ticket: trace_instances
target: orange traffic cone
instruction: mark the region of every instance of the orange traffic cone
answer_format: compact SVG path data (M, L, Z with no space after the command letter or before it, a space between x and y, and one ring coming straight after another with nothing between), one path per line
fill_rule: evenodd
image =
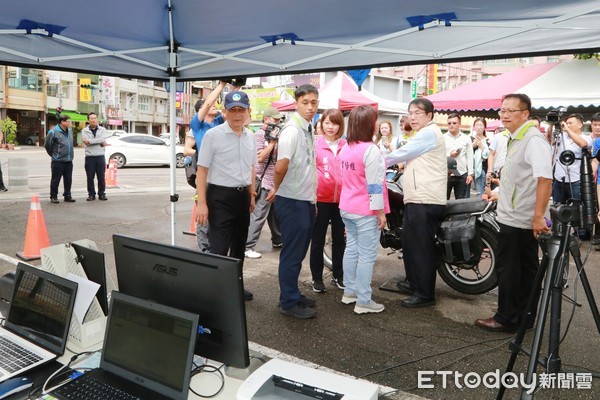
M117 172L116 161L111 159L105 173L105 183L107 188L111 188L118 187L117 182Z
M40 249L50 246L48 235L38 195L32 197L29 215L23 252L19 252L15 255L25 261L40 259Z
M197 204L196 206L196 201L194 198L194 204L190 222L189 231L183 231L183 234L190 235L196 235L196 210Z

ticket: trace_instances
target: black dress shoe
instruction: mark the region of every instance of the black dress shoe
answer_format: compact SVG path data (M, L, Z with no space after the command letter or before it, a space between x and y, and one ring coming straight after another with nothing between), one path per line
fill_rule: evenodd
M401 301L401 306L408 308L418 308L425 307L434 306L436 303L434 299L426 299L420 298L414 295L413 295Z
M253 294L249 291L244 289L244 300L247 301L253 300Z
M64 201L67 202L73 203L77 201L76 200L69 196L67 197L66 198L65 196Z
M95 196L88 196L86 200L87 201L93 201L95 200Z
M404 293L412 295L414 293L414 289L410 283L410 282L405 280L401 280L396 283L396 285L398 289L401 293Z
M0 187L0 191L5 192L9 191L8 190L7 188L3 186L4 187Z
M474 325L489 331L498 332L514 332L518 329L514 326L501 324L502 323L497 322L493 317L485 319L477 319L474 323Z
M106 196L107 195L99 195L99 200L103 201L107 201L108 200Z
M58 199L56 198L51 198L51 203L55 204L59 204L60 203Z

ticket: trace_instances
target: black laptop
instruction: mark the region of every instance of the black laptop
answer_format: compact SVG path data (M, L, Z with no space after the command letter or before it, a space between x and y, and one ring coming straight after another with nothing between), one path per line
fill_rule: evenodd
M101 358L100 367L84 374L50 393L58 399L70 400L109 399L113 400L124 399L169 399L182 400L188 398L189 386L198 321L198 315L112 291L110 307Z
M0 382L51 361L64 353L67 341L78 285L74 282L20 262L16 269L13 294L5 324L0 329Z

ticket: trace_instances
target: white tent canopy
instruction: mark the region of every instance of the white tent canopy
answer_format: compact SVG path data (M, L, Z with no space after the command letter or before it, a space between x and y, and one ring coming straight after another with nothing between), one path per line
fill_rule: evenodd
M170 81L171 131L175 130L175 84L177 80L215 79L223 77L270 75L312 71L342 70L354 67L411 64L564 52L597 51L600 47L600 2L596 0L507 0L500 2L483 2L479 0L402 2L395 0L360 1L278 0L255 0L251 2L236 0L213 1L191 0L133 0L121 1L21 0L3 3L0 15L0 63L49 69L57 69ZM172 242L175 242L175 162L171 165Z
M367 90L364 89L360 92L370 99L378 103L378 111L382 113L393 114L397 114L408 115L408 103L400 102L380 97Z

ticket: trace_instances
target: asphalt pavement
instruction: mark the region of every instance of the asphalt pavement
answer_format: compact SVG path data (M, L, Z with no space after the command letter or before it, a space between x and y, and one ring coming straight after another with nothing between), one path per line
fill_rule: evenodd
M310 290L310 274L307 258L304 263L299 284L304 294L317 300L317 318L310 320L298 320L281 315L277 310L278 292L277 268L279 251L271 247L269 230L266 226L255 250L263 254L263 258L245 261L244 274L245 286L254 293L254 300L246 303L249 336L252 349L261 351L268 356L299 360L311 365L366 379L382 386L380 399L409 399L422 397L432 399L496 399L497 389L472 384L457 376L470 373L471 378L482 377L487 373L503 374L510 356L508 348L511 335L483 331L473 326L474 319L493 315L496 303L496 290L484 295L470 296L455 292L437 279L437 306L421 309L404 309L398 304L404 295L378 289L380 285L403 274L402 261L384 249L380 250L373 276L373 298L387 307L383 313L374 315L354 315L352 307L341 304L342 291L329 284L331 273L325 272L326 292L318 295ZM93 240L106 255L108 270L116 282L111 236L117 233L165 243L170 242L171 205L169 201L168 168L134 168L119 170L119 187L106 190L109 201L86 202L85 181L81 159L77 164L73 194L78 203L50 204L48 197L49 175L40 174L30 181L30 188L0 194L0 274L15 269L15 253L22 250L32 194L39 194L50 241L53 245L86 238ZM600 371L600 336L580 283L575 282L575 266L571 265L566 297L576 296L582 307L575 307L567 298L563 300L561 334L565 336L559 348L563 371ZM180 201L176 203L176 244L195 249L195 237L183 234L190 229L193 189L186 185L183 170L178 170L177 178ZM534 397L541 399L600 399L600 384L595 378L590 389L557 388L558 384L567 385L576 376L569 372L552 384L555 388L542 390ZM585 267L592 289L597 291L600 278L600 253L591 248ZM520 354L514 372L526 372L529 356ZM6 179L6 153L0 151L0 159ZM510 388L504 398L517 398L520 392ZM548 355L546 331L543 336L542 355ZM530 346L533 332L527 332L525 346ZM585 257L590 242L583 242L582 251ZM24 149L37 157L36 149ZM435 371L450 371L434 375Z

